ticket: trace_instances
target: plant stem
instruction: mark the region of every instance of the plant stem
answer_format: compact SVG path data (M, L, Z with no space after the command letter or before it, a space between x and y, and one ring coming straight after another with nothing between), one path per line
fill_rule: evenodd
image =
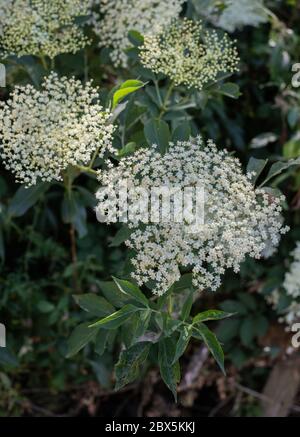
M161 111L159 115L159 119L161 119L161 118L167 110L168 109L167 106L171 95L175 85L172 81L169 87L165 96L164 101L162 106Z
M77 165L76 168L80 170L85 173L88 173L92 175L97 175L97 171L93 170L89 165L89 167Z
M78 276L77 263L78 259L77 256L76 237L74 225L71 222L69 232L70 232L71 252L71 258L73 266L73 285L76 292L79 292L80 288L79 289Z
M43 66L46 71L48 70L48 66L47 64L46 57L44 55L40 55L41 62Z

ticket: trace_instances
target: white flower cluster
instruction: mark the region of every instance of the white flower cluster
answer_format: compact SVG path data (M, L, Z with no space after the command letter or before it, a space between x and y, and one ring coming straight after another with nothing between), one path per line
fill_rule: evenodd
M0 155L4 161L6 169L11 170L15 175L17 182L24 183L28 186L36 183L38 179L45 181L62 180L61 172L69 165L75 165L89 162L93 154L99 151L99 156L103 155L104 151L111 148L113 125L109 123L110 112L103 110L102 106L96 102L98 95L98 90L93 88L89 82L84 87L80 81L64 77L59 78L56 73L51 73L44 81L39 91L30 85L16 87L10 99L6 102L0 102Z
M187 142L170 143L168 152L162 156L155 147L139 150L133 155L122 159L117 167L111 166L98 174L101 185L111 191L111 200L119 181L125 178L130 187L141 187L149 190L155 187L167 186L182 187L204 186L205 196L205 220L197 232L187 234L185 224L176 222L164 223L150 223L139 228L137 221L132 219L133 233L125 243L137 253L132 261L136 271L132 275L139 285L154 281L155 285L154 293L161 295L176 281L180 278L180 267L192 270L194 285L199 288L216 290L220 284L220 278L228 268L233 268L235 272L239 272L239 265L247 255L259 259L268 239L275 244L279 242L280 234L286 231L278 220L281 210L280 203L282 199L270 198L263 189L255 189L250 181L250 177L243 174L240 162L224 150L219 151L210 140L205 146L200 137ZM99 203L97 208L109 211L112 206L101 188L97 194ZM108 213L107 223L112 219ZM131 209L133 205L127 205Z
M22 56L25 55L44 55L53 58L61 53L74 53L84 47L88 41L80 27L75 24L75 17L89 15L90 0L0 0L0 50L5 56L12 55Z
M256 26L266 22L268 19L268 14L263 4L263 0L225 0L225 7L220 16L216 24L220 27L230 32L234 32L236 29L240 29L247 25Z
M293 297L296 298L300 297L300 242L298 242L296 248L293 252L292 254L293 258L293 261L290 267L290 271L286 273L284 281L283 286L287 292L288 295Z
M279 322L291 325L296 322L300 320L300 303L299 299L300 295L300 242L298 242L295 249L292 253L293 261L291 264L290 269L285 275L283 286L288 296L292 296L293 300L289 306L283 311L283 313L279 319ZM271 304L274 309L276 309L279 303L281 295L280 291L276 288L267 298L268 303Z
M161 27L168 26L172 20L178 17L181 11L181 7L185 0L94 0L96 7L96 11L93 15L92 22L94 29L100 40L100 47L112 47L111 57L112 61L116 67L127 67L127 56L125 50L132 46L128 38L128 32L133 29L144 35L158 31Z
M156 73L162 73L170 77L176 85L183 84L189 88L194 87L201 90L205 84L211 81L215 81L219 73L232 73L238 71L239 56L236 48L226 33L223 37L219 37L216 31L212 30L204 30L201 22L194 22L185 18L184 20L172 23L170 27L157 34L146 36L140 52L140 58L143 65Z

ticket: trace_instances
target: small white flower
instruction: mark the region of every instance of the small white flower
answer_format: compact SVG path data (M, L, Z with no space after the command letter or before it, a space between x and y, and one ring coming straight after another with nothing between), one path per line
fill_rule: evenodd
M238 66L239 58L236 47L226 34L220 38L216 31L203 29L202 23L185 19L173 22L170 27L163 30L157 34L146 35L140 53L140 58L143 65L156 73L162 73L170 77L173 82L177 85L182 84L189 88L194 87L201 90L205 84L211 81L215 81L219 73L232 73L238 71Z
M153 187L169 186L183 189L186 187L203 186L205 193L205 222L197 232L187 233L185 223L180 222L164 223L150 223L139 228L139 217L134 214L128 223L133 231L126 244L136 252L132 262L135 270L132 276L141 286L151 280L156 283L154 293L163 294L176 281L180 278L180 268L185 267L192 271L194 287L216 290L221 285L221 277L229 267L238 273L240 264L248 256L259 259L268 239L276 243L285 230L276 216L281 213L280 198L270 198L264 190L254 188L247 176L243 174L240 162L224 150L218 150L211 140L206 146L199 137L187 142L170 143L168 152L162 156L154 146L149 149L140 149L133 155L122 159L116 167L99 172L99 179L102 186L106 188L105 192L101 189L97 192L98 206L96 210L107 211L107 223L116 221L112 211L115 206L113 200L118 182L123 179L132 187L142 187L150 192ZM135 205L135 198L128 204L129 212Z
M84 164L89 163L93 154L97 151L101 157L106 150L112 150L111 142L114 126L108 122L111 115L109 111L105 111L97 101L98 97L98 90L93 88L90 82L83 86L80 81L63 77L59 78L56 73L51 73L44 81L39 91L30 85L23 87L18 85L7 102L0 102L0 118L2 122L0 126L0 154L7 170L11 170L15 175L17 182L24 183L28 186L36 183L38 179L45 181L62 180L61 172L70 165Z
M185 0L94 0L95 10L92 20L93 27L95 32L99 38L101 47L111 47L112 51L110 56L115 67L127 67L127 60L126 49L132 46L128 38L128 31L135 30L144 35L158 31L163 26L168 26L174 18L178 17L180 13L182 5Z
M75 18L79 16L88 15L90 11L90 0L0 0L0 50L5 56L12 55L20 56L27 55L43 55L52 58L61 53L75 53L87 44L88 40L84 35L82 31L75 23Z

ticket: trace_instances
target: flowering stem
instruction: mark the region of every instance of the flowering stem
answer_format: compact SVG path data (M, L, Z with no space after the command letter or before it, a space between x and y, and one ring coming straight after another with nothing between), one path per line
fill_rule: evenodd
M93 175L97 175L97 171L93 170L89 165L89 167L77 165L76 168L85 173L87 173Z
M46 59L44 55L40 55L41 62L45 70L48 70L48 67Z
M164 100L159 117L160 120L161 118L167 110L168 109L167 106L171 95L174 87L175 85L172 81L169 87L165 96Z
M154 83L158 99L161 107L163 107L163 103L160 92L158 84L158 81L156 80L155 79Z

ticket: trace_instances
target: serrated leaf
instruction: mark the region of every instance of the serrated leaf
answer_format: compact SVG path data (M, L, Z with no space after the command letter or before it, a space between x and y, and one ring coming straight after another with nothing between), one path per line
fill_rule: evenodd
M95 316L102 317L112 314L116 309L104 298L93 293L85 293L87 294L76 295L72 295L77 304L84 310Z
M265 185L272 179L280 174L285 170L286 170L293 166L299 166L300 164L300 158L296 158L298 159L292 159L287 162L278 162L272 165L268 174L266 178L262 183L260 186L264 186Z
M147 307L148 307L148 300L139 288L135 285L125 280L121 280L113 277L113 279L120 291L129 296L133 299Z
M177 399L177 392L178 370L178 364L172 364L174 355L175 355L175 351L172 339L163 339L159 341L158 346L159 346L158 359L161 377L167 386L172 392L176 403Z
M189 343L192 333L192 329L193 329L192 325L188 326L181 326L179 327L180 335L176 345L176 349L174 358L172 364L175 364L184 353Z
M123 339L126 346L129 347L138 341L145 333L148 327L150 320L152 312L150 309L146 309L134 314L126 321L124 325L124 329L122 332Z
M216 320L221 320L232 316L234 314L218 310L207 310L209 311L205 311L198 314L193 318L193 323Z
M69 358L76 354L86 345L97 336L98 329L89 328L90 322L86 322L77 326L73 332L72 333L68 341L68 348L66 357Z
M89 325L90 328L99 327L101 327L105 329L115 329L119 327L121 325L134 313L140 310L140 308L130 304L124 306L124 307L110 315L94 323Z
M141 367L147 358L150 350L150 343L146 342L140 342L132 346L128 349L122 351L120 355L119 360L115 367L116 382L115 389L118 390L126 385L130 383L140 376L140 371Z
M202 339L208 348L224 374L225 374L224 361L224 355L223 350L215 334L208 328L204 324L200 323L195 328L194 326L193 335L195 338Z

